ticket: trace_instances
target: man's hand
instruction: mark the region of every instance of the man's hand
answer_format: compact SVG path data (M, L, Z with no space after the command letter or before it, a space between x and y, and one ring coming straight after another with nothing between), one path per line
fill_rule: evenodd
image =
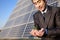
M42 37L43 36L45 31L44 28L40 28L42 29L38 31L40 32L36 33L36 35Z
M38 31L39 30L33 29L31 29L33 30L29 33L34 36L38 36L42 37L44 34L44 28L40 28L42 29Z
M33 30L29 33L32 35L35 36L37 36L37 35L39 31L35 29L31 29Z

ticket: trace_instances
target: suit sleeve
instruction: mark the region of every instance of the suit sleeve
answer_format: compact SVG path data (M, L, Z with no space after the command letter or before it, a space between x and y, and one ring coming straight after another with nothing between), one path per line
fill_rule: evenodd
M55 15L55 28L56 29L48 30L48 35L60 35L60 11L58 10Z
M60 10L59 10L56 15L56 34L59 35L60 33Z
M40 29L38 22L38 16L37 18L36 14L33 15L34 25L33 29L41 30Z

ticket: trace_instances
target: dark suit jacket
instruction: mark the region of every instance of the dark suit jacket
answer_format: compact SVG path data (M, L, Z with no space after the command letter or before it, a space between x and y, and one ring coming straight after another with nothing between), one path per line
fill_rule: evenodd
M40 30L40 28L45 28L46 29L47 27L48 31L48 35L47 33L46 37L57 37L55 36L60 35L60 11L58 7L56 7L48 6L48 9L45 15L45 19L44 21L43 16L41 12L39 11L36 12L33 16L34 21L34 25L36 29Z

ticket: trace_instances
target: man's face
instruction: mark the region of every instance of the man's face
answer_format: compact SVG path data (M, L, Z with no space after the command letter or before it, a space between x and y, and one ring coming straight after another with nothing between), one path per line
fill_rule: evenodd
M42 0L33 0L33 3L37 9L41 11L44 10L45 6L46 3Z

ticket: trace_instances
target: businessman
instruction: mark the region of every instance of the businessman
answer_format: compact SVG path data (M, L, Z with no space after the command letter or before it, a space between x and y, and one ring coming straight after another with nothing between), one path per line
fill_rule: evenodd
M30 33L30 34L34 36L42 38L40 39L42 40L60 40L59 37L60 39L60 8L58 7L49 6L47 5L47 1L45 0L32 0L32 2L38 10L33 16L34 21L34 25L35 29L32 29Z

